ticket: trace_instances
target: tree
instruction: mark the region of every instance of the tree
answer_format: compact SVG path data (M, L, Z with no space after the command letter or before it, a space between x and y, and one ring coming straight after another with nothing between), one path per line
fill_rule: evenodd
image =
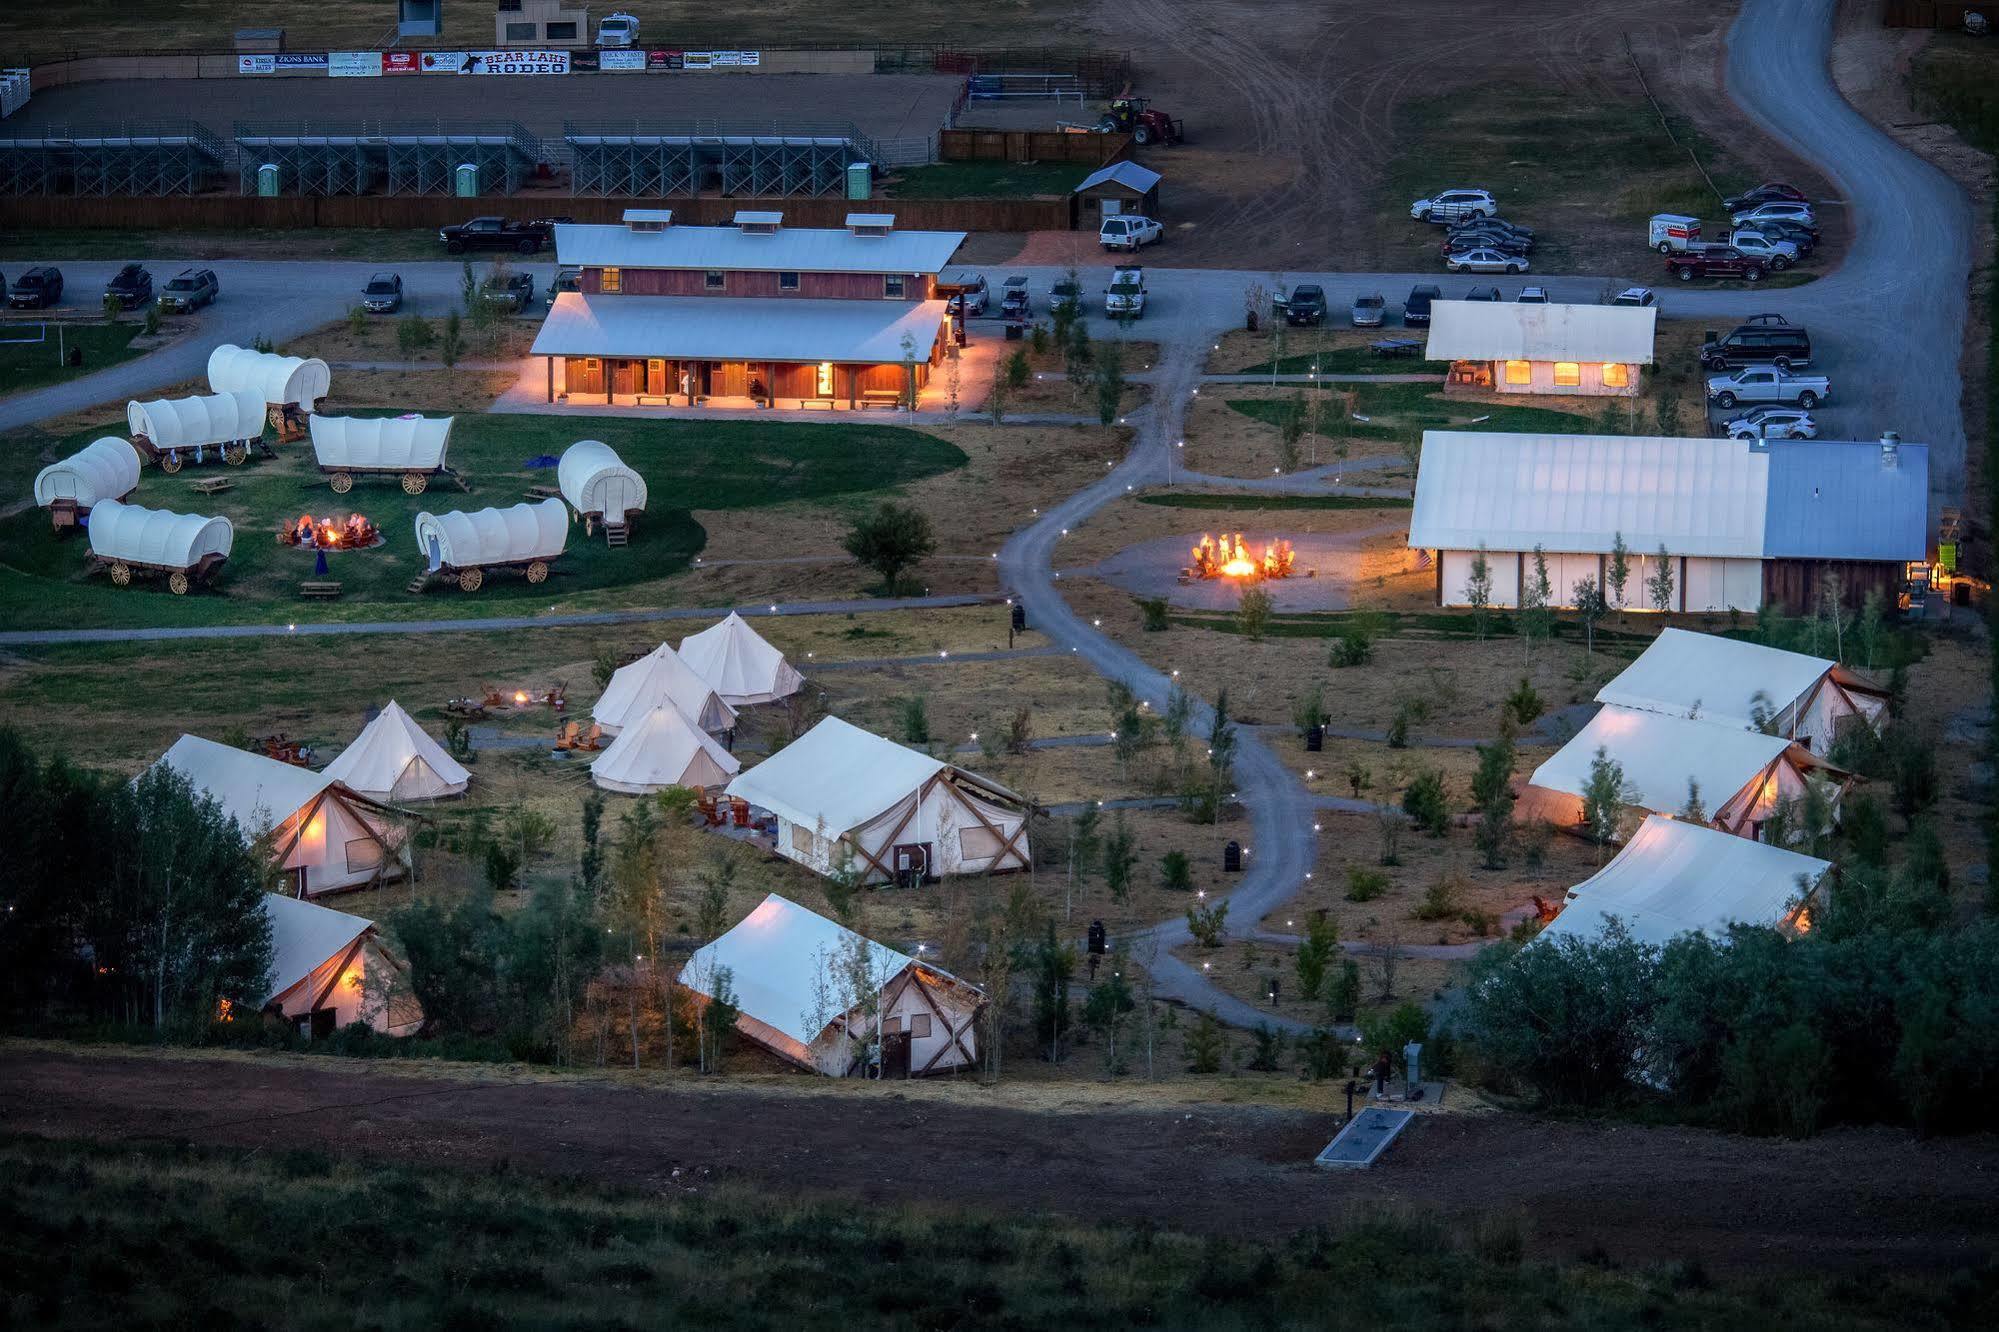
M1189 858L1184 851L1174 850L1163 854L1160 863L1160 886L1163 890L1178 892L1193 892L1193 883Z
M399 320L397 327L397 346L407 360L415 360L419 353L433 345L436 339L429 321L420 315L410 314Z
M1126 382L1123 363L1123 352L1120 345L1114 342L1103 347L1096 355L1096 365L1094 375L1097 410L1100 424L1107 427L1113 425L1118 419Z
M1545 636L1549 602L1552 593L1543 549L1538 543L1534 549L1534 561L1529 574L1520 590L1517 619L1523 643L1523 660L1529 658L1535 637Z
M1018 390L1026 388L1031 376L1031 364L1026 346L1017 346L1004 362L1003 374L999 377L1008 389Z
M1850 619L1844 603L1843 582L1837 573L1829 568L1820 576L1817 618L1822 619L1832 635L1835 660L1845 661L1844 638Z
M1201 1011L1183 1039L1183 1053L1187 1061L1187 1071L1196 1074L1211 1074L1219 1071L1226 1051L1225 1038L1222 1028L1210 1012Z
M1104 1042L1104 1059L1106 1072L1114 1076L1124 1071L1125 1066L1118 1052L1118 1037L1130 1015L1136 1007L1130 988L1123 977L1121 969L1114 966L1108 977L1091 987L1086 996L1083 1008L1083 1020Z
M1114 817L1112 828L1103 845L1102 862L1106 885L1114 901L1123 904L1128 896L1135 867L1138 859L1136 834L1131 828L1123 810L1118 810Z
M459 282L462 311L468 315L481 304L479 300L479 283L470 258L462 261Z
M605 802L601 791L594 787L585 796L581 804L582 844L578 869L581 886L587 892L594 893L601 876L604 858L601 843L601 825Z
M1329 968L1339 951L1337 923L1325 909L1317 909L1308 918L1307 931L1298 948L1294 963L1301 996L1307 1000L1318 1000Z
M1011 403L1011 399L1015 389L1006 379L996 378L991 387L984 405L986 413L994 426L1003 425Z
M1233 762L1236 746L1236 730L1228 710L1228 693L1226 687L1219 692L1213 709L1208 736L1208 759L1216 805L1215 819L1219 821L1221 794L1231 785L1233 776Z
M1688 782L1687 799L1676 815L1680 820L1698 825L1706 825L1709 821L1709 814L1705 807L1698 782L1690 778Z
M982 1011L985 1022L983 1043L988 1078L996 1080L1001 1074L1005 1032L1014 974L1021 962L1019 955L1035 932L1036 919L1041 914L1029 883L1015 879L1003 904L996 904L990 896L984 896L975 934L979 945L980 982L987 999Z
M1601 848L1617 837L1626 809L1641 799L1640 795L1627 781L1621 765L1609 757L1605 747L1599 746L1591 762L1589 773L1582 792L1582 822L1585 832L1599 848L1598 861L1602 859Z
M447 371L453 370L463 355L465 345L463 327L459 314L454 310L447 314L439 344L439 360Z
M1515 799L1511 781L1515 760L1514 738L1511 725L1503 722L1499 736L1489 743L1477 746L1478 766L1472 781L1472 796L1480 817L1474 840L1483 854L1485 867L1496 870L1504 867L1506 847Z
M1279 471L1286 473L1297 471L1300 460L1299 445L1305 430L1308 410L1303 391L1298 391L1290 401L1280 420Z
M1860 612L1855 625L1857 644L1861 653L1863 667L1869 670L1874 669L1877 653L1886 635L1884 594L1878 585L1869 588L1865 594Z
M1448 830L1449 820L1448 803L1442 774L1434 769L1424 769L1412 779L1403 794L1402 808L1414 825L1435 837L1443 837Z
M903 743L914 746L928 746L932 738L927 711L927 703L923 695L912 695L902 700L899 710L899 716Z
M1625 622L1623 618L1626 605L1626 592L1631 570L1629 552L1621 532L1615 534L1605 573L1604 588L1608 595L1608 601L1617 610L1620 626Z
M1259 642L1263 639L1273 608L1274 603L1270 593L1260 587L1250 586L1242 589L1236 615L1237 627L1242 636L1252 642Z
M1097 805L1087 803L1069 822L1068 869L1068 888L1065 896L1064 919L1069 919L1072 910L1075 885L1079 876L1086 878L1092 870L1101 836L1101 816Z
M736 1003L732 969L718 966L712 972L708 982L708 998L700 1013L699 1066L704 1073L717 1074L723 1072L723 1055L725 1038L733 1028L740 1011Z
M1302 699L1294 710L1294 722L1301 739L1309 741L1312 731L1323 727L1329 719L1324 700L1323 687L1315 682L1307 695Z
M1064 1034L1070 1030L1068 986L1074 969L1074 950L1070 942L1058 941L1052 922L1047 925L1045 938L1035 952L1036 976L1033 1004L1037 1038L1047 1045L1050 1063L1061 1062Z
M1652 572L1645 578L1649 603L1654 611L1663 614L1673 610L1675 586L1672 558L1662 542L1654 559Z
M1203 948L1218 948L1225 937L1225 926L1229 905L1225 899L1210 905L1192 904L1186 910L1185 917L1189 931L1196 943Z
M1327 1014L1335 1022L1350 1021L1358 1010L1362 994L1362 981L1358 962L1351 958L1343 958L1327 986Z
M1475 631L1478 638L1482 641L1488 633L1493 587L1492 571L1485 546L1482 542L1472 559L1468 577L1463 589L1463 595L1472 612Z
M911 505L884 500L872 512L856 520L844 539L844 548L857 562L882 575L885 595L895 595L904 571L919 563L933 553L936 545L930 521L922 511Z
M1576 609L1585 629L1586 655L1593 655L1594 626L1603 618L1608 608L1601 588L1594 576L1587 576L1575 583L1572 594Z

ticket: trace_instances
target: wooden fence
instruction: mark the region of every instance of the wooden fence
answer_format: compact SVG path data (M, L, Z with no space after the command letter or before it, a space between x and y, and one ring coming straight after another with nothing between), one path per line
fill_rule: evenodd
M1999 20L1999 3L1963 3L1956 0L1883 0L1883 26L1894 28L1961 28L1966 12L1980 12L1992 19Z
M1098 167L1129 157L1133 137L1127 133L1069 133L1058 131L1015 131L971 128L941 130L939 137L939 156L944 161L1079 162Z

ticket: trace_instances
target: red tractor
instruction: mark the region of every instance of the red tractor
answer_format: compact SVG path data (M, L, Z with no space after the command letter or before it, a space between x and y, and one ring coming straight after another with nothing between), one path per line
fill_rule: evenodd
M1138 146L1158 144L1172 145L1184 142L1183 122L1152 106L1148 98L1127 96L1113 99L1096 127L1099 132L1129 132Z

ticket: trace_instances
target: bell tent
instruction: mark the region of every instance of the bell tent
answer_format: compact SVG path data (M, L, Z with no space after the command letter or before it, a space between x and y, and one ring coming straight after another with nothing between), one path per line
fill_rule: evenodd
M679 645L679 656L699 675L709 682L729 705L739 708L769 703L799 691L804 680L779 651L752 628L740 614L732 611L725 619L710 628L685 637Z
M734 728L737 713L708 681L692 669L668 644L662 644L651 653L616 670L593 707L593 719L609 734L633 724L663 702L671 704L704 731L719 732Z
M557 475L560 491L579 516L597 518L610 528L622 527L647 505L647 489L643 478L608 445L596 440L582 440L570 445L559 458Z
M592 781L605 790L628 794L651 794L670 786L705 789L724 785L740 768L740 762L669 702L661 702L622 730L591 766Z
M393 699L325 769L323 774L370 798L388 802L432 800L464 793L471 775L430 736Z
M323 1038L359 1020L388 1035L410 1035L424 1019L416 1000L395 983L395 976L404 966L386 951L371 920L278 894L266 894L261 906L271 924L273 957L271 990L262 1008L292 1023L309 1039Z
M54 510L62 506L73 518L83 516L101 501L122 501L138 484L140 473L139 455L129 443L117 437L105 437L42 469L35 478L34 496L37 506Z
M330 369L322 359L285 356L224 343L212 351L207 364L207 376L211 389L218 394L242 390L252 392L265 404L296 406L309 414L330 389Z

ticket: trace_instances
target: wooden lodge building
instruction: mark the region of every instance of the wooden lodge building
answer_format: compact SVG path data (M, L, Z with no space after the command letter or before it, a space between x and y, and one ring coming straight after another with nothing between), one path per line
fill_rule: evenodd
M622 225L559 225L555 229L558 262L580 269L579 290L558 294L531 352L545 360L547 400L687 406L815 405L843 409L896 405L919 396L945 351L950 330L946 302L936 294L937 277L965 239L962 232L898 231L892 214L850 214L843 229L787 228L780 212L739 212L731 226L675 226L670 210L627 209Z

